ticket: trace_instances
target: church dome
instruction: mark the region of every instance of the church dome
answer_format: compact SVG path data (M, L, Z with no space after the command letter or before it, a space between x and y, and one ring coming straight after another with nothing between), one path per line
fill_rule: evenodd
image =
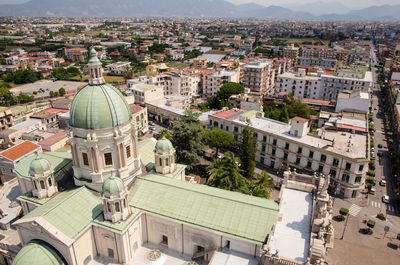
M29 168L29 172L32 174L41 174L49 170L50 170L51 166L49 162L49 161L44 158L42 158L39 156L37 156L31 163Z
M114 87L108 84L103 84L99 85L88 85L81 89L75 97L72 103L70 111L70 124L72 127L84 129L102 129L113 128L128 123L131 118L131 112L128 104L121 93Z
M105 193L112 194L119 193L123 191L125 186L121 178L115 176L111 176L104 182L102 187L102 191L103 195Z
M156 150L165 151L171 150L173 147L172 143L171 142L171 141L164 137L158 141L157 142L155 148Z
M124 97L118 89L109 84L105 83L102 73L101 63L97 57L97 53L93 48L90 53L90 59L88 65L90 76L89 84L79 90L71 105L70 112L70 125L75 128L91 130L113 128L128 123L131 118L131 113L130 108Z
M56 251L51 247L45 243L40 241L33 240L24 246L18 253L13 261L13 265L29 265L33 264L50 265L66 265L66 264Z

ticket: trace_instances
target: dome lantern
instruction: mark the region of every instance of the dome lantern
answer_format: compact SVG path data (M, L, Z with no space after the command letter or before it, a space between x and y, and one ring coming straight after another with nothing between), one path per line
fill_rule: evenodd
M114 223L125 220L129 217L131 212L128 204L127 197L127 192L124 184L121 178L115 176L111 176L103 183L101 196L102 194L103 204L104 208L103 209L104 218Z
M171 141L164 137L158 141L156 142L154 153L155 151L155 168L157 173L164 174L172 173L175 169L175 150L172 145Z
M54 174L54 170L53 170L49 161L39 155L36 155L35 159L30 163L29 172L33 188L32 191L32 195L38 198L42 198L49 197L58 192L57 184L55 180Z

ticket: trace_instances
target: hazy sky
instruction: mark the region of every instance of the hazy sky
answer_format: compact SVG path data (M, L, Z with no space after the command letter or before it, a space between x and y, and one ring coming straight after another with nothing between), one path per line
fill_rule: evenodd
M343 4L351 8L355 8L355 9L367 7L372 5L395 4L399 4L399 0L350 0L352 1L346 0L302 0L301 3L310 3L318 1L325 2L338 2ZM226 0L236 4L252 2L268 6L269 5L277 5L289 7L292 4L300 4L299 0ZM29 0L0 0L0 4L4 4L19 3L27 2ZM168 0L163 0L166 1Z

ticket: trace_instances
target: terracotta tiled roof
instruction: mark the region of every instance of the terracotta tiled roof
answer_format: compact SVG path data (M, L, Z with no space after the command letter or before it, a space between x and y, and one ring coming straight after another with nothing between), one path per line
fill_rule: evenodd
M297 116L292 119L293 120L300 122L304 122L302 123L308 122L308 119L307 119L300 117Z
M0 153L0 156L2 156L12 161L14 161L31 152L32 152L37 149L41 147L40 146L30 141L26 141L22 143L12 147Z
M129 105L130 107L131 113L134 114L142 110L144 108L136 104L131 104Z
M65 131L61 131L39 142L39 145L44 146L51 146L63 140L67 137Z

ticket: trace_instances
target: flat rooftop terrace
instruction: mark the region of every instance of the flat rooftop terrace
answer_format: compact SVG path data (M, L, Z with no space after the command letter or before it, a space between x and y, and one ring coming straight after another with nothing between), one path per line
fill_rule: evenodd
M312 209L312 197L311 193L285 188L282 195L282 200L280 206L280 214L282 214L282 220L277 223L275 230L270 242L270 249L272 253L279 252L279 256L302 262L306 262L310 245L310 228Z

